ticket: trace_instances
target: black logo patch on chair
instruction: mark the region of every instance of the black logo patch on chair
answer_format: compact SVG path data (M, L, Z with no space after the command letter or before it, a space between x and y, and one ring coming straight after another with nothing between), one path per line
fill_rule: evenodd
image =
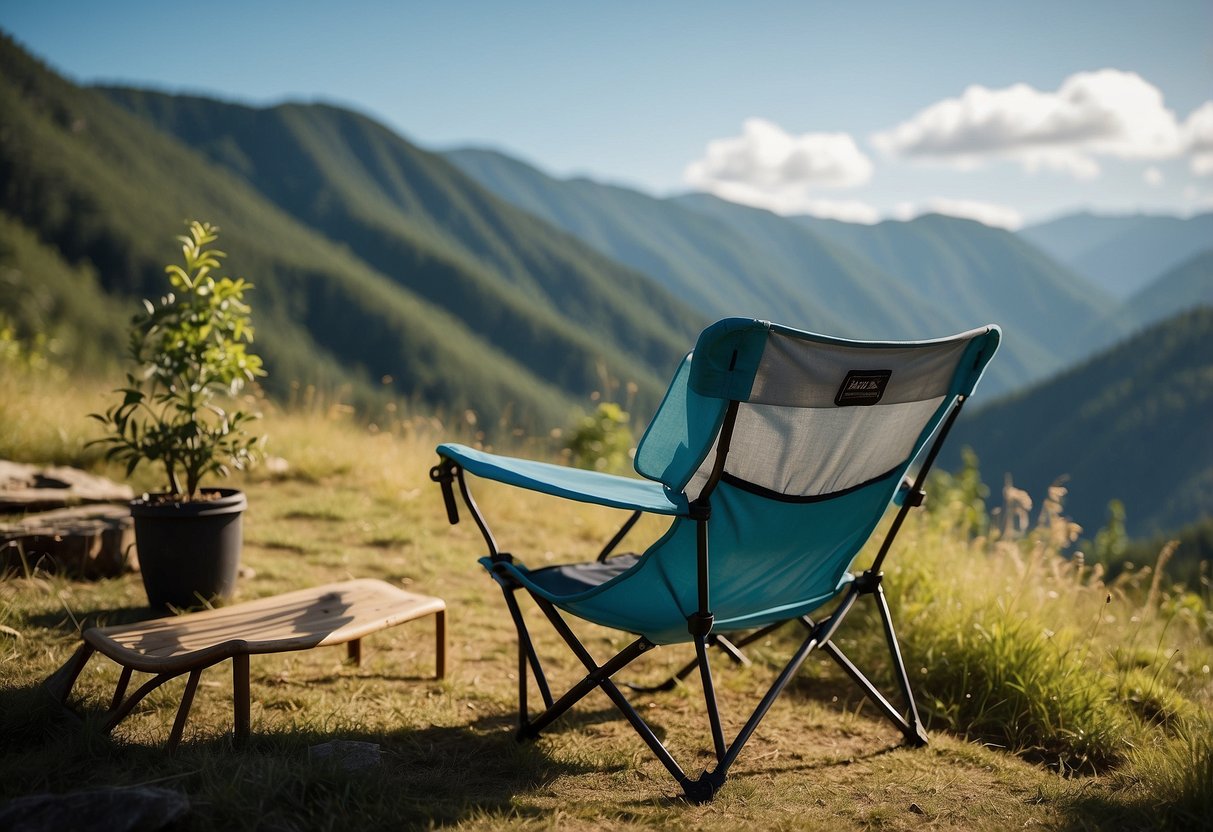
M840 407L855 406L869 406L877 404L883 396L892 374L892 370L851 370L847 374L834 399L835 404Z

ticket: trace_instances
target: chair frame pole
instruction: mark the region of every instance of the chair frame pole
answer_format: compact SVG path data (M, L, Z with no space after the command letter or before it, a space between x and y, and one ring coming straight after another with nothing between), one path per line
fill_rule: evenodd
M921 506L925 500L925 492L924 487L927 476L941 448L957 418L966 400L965 396L959 395L933 441L921 468L920 468L910 492L902 504L869 570L870 572L879 573L886 557L910 509Z

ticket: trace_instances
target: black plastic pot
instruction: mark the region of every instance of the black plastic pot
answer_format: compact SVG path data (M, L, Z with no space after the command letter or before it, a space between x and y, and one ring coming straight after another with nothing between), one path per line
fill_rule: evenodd
M205 489L204 494L219 494L217 498L188 502L159 502L154 495L132 501L131 506L139 563L150 606L159 609L196 607L205 602L227 599L232 594L237 579L242 543L242 515L247 506L245 495L236 489Z

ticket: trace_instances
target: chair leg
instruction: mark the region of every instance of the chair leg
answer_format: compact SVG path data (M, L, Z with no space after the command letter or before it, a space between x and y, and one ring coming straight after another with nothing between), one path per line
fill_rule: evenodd
M166 747L170 751L176 748L181 739L184 727L189 714L202 670L197 668L190 673Z
M234 725L234 744L238 747L242 747L247 742L250 729L250 699L249 658L247 654L241 653L232 657L233 679Z
M907 743L918 748L928 745L928 737L922 725L891 619L891 615L883 589L879 584L869 593L875 597L885 634L895 677L907 709L908 718L898 710L831 640L822 643L822 650L834 660L863 691L881 711L903 734ZM810 629L815 626L810 618L803 616L800 620Z
M697 656L705 702L712 736L714 749L718 764L723 761L726 751L715 693L709 658L707 654L707 639L702 636L697 636L695 640Z
M927 745L928 739L925 730L922 725L896 635L893 626L891 615L883 588L878 586L875 594L894 668L896 678L907 706L909 716L908 723L909 730L906 734L907 739L911 744L919 747Z
M526 622L522 614L515 595L517 588L502 585L503 594L517 632L519 653L518 662L519 705L519 738L527 738L533 736L528 730L529 721L528 698L528 669L535 679L546 708L552 708L553 698L541 664L530 637Z
M56 701L65 706L76 681L95 649L89 643L82 643L68 661L43 682L42 688Z
M903 716L859 669L831 641L822 645L822 650L833 659L879 709L903 734L909 742L919 734Z
M536 596L535 601L573 652L590 673L538 717L526 726L526 732L534 736L596 687L601 688L666 769L685 790L692 782L649 726L609 678L656 645L643 638L639 638L603 665L598 665L568 626L552 604Z

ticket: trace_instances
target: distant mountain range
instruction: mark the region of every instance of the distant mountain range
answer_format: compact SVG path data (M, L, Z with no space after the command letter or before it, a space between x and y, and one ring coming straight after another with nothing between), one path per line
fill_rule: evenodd
M580 179L557 180L532 167L493 151L466 149L449 152L445 156L503 199L576 235L605 254L653 276L711 316L741 314L778 320L796 326L857 338L920 338L944 335L996 320L1006 331L1004 355L991 367L987 390L1005 392L1046 375L1089 353L1097 343L1083 338L1088 324L1106 319L1118 305L1113 298L1009 232L956 218L938 216L866 226L809 218L789 218L700 194L662 200L631 190Z
M722 316L749 315L852 338L928 338L995 321L1005 328L1004 348L981 389L982 402L1047 378L1155 321L1212 300L1213 249L1202 218L1064 218L1017 234L942 215L868 226L804 217L784 217L699 194L665 199L584 179L561 180L494 151L465 149L440 154L421 149L365 115L326 105L287 104L263 108L135 89L85 88L68 82L0 34L0 316L23 336L50 335L67 361L92 370L121 355L126 326L139 298L164 292L163 263L176 257L174 240L188 217L221 225L229 270L257 285L251 296L269 392L285 398L296 385L317 384L371 410L393 397L443 415L475 410L488 430L517 427L536 432L563 424L594 392L634 384L634 415L642 423L653 410L679 357L706 323ZM1096 252L1110 251L1127 238L1135 248L1118 258L1133 280L1115 284L1083 273ZM1084 381L1078 407L1112 394ZM1064 450L1083 460L1091 427ZM1139 515L1146 531L1170 519L1152 509Z
M1202 251L1213 248L1213 212L1185 219L1169 216L1132 215L1126 216L1104 216L1080 213L1024 228L1019 235L1118 298L1125 299L1144 289L1161 275L1180 265Z

